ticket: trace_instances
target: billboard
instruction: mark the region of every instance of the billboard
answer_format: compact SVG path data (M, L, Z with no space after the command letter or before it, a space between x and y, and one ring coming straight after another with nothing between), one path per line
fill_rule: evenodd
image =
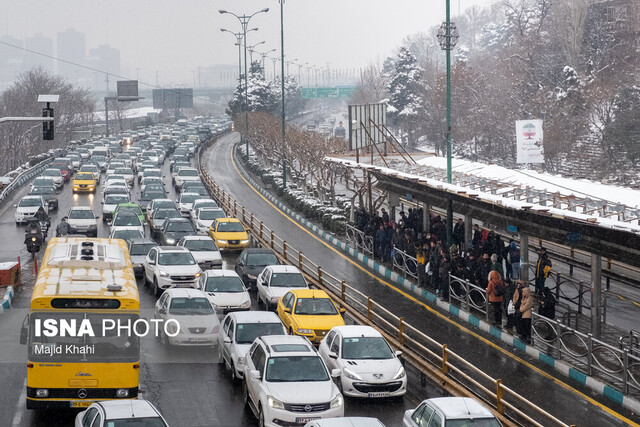
M544 163L543 132L543 120L521 120L516 122L517 154L517 163Z
M117 81L117 97L138 97L138 80L131 80L129 81Z
M382 129L387 123L387 106L384 102L379 104L349 105L349 139L350 151L371 145L385 142L387 138L378 128Z
M153 95L153 109L170 109L193 108L193 88L177 88L175 89L153 89L152 93Z

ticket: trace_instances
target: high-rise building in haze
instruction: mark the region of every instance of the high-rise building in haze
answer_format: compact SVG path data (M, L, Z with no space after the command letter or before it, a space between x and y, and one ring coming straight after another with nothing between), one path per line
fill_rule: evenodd
M35 67L40 66L46 71L53 73L53 61L52 56L54 55L53 48L53 39L52 39L41 34L37 34L25 39L25 48L30 51L37 52L44 55L36 54L28 51L24 53L23 70L27 71Z
M0 36L0 41L19 47L8 46L4 44L0 44L0 91L3 91L13 84L15 80L22 70L22 67L24 52L21 48L23 47L23 42L10 36Z
M59 59L72 62L78 64L84 64L85 60L85 34L72 29L69 29L64 32L57 34L57 48L56 57ZM74 84L76 83L76 72L77 66L66 62L57 61L57 74L61 75Z
M97 86L97 90L103 90L116 91L116 82L119 78L112 75L120 75L121 74L120 55L120 50L113 48L108 45L101 45L96 48L90 49L88 58L87 59L87 65L93 68L104 72L103 74L99 74ZM106 76L107 73L111 74L107 81Z

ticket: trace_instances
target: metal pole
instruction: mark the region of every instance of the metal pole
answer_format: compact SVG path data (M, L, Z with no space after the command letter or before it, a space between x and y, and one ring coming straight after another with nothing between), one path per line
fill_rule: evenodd
M239 57L238 60L239 71L238 76L238 85L241 86L242 76L242 62L241 58L242 36L239 36L238 38L237 36L238 54Z
M244 19L242 23L244 35L244 58L245 80L245 98L244 102L245 106L245 140L246 156L247 162L249 159L249 140L248 135L249 131L248 116L248 82L247 59L247 35L246 37L247 30L248 20Z
M602 260L601 255L592 253L591 256L591 326L591 332L596 339L600 339L601 336L602 299L601 301L602 291L601 270Z
M104 99L105 103L105 115L106 133L106 137L109 137L109 120L108 122L109 115L108 106L108 102L107 98Z
M281 24L281 90L282 112L282 135L283 153L282 168L283 192L286 187L286 151L285 128L285 96L284 69L285 65L284 60L284 38L283 15L283 10L284 0L280 0Z
M447 139L447 181L450 185L452 183L451 134L451 62L450 15L450 0L446 0L446 41L447 45L446 54L446 101L447 131L446 135ZM447 209L447 247L449 248L453 243L452 238L453 216L452 196L449 193Z

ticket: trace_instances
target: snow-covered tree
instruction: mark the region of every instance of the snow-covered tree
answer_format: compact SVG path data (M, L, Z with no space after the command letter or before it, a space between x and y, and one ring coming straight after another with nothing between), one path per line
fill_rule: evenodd
M301 88L294 76L285 76L285 113L287 118L294 117L304 110L306 104L306 100L302 98ZM281 81L279 78L271 82L276 99L276 114L281 115L282 108L281 103Z
M277 94L274 89L272 82L266 81L264 78L262 66L259 61L254 61L251 65L248 75L247 98L248 102L246 103L248 111L256 111L275 112L277 105ZM232 98L229 102L229 107L226 112L233 116L236 114L244 111L245 103L245 85L243 80L236 89Z
M425 111L425 103L426 89L422 79L422 69L418 66L416 58L408 49L402 47L394 63L394 68L390 77L389 89L390 97L388 101L388 112L390 117L397 126L401 129L401 133L406 132L409 145L413 145L415 142L414 132L420 118L424 117Z

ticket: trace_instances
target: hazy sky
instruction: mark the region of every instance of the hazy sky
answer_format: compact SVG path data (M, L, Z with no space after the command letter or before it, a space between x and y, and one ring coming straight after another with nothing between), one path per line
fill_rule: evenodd
M155 72L159 70L159 84L192 83L192 71L198 67L216 64L237 64L237 51L232 34L219 32L222 26L236 32L241 29L238 20L230 15L220 15L217 9L226 9L237 14L249 14L269 6L270 12L253 17L249 27L257 26L260 31L251 33L248 39L249 45L264 40L265 44L258 50L265 51L280 47L280 8L278 0L112 0L108 1L84 0L3 0L0 33L21 39L39 32L54 39L56 33L72 28L85 33L87 50L104 43L121 50L122 73L127 77L135 78L137 66L141 81L155 83ZM289 59L298 58L300 62L325 67L328 63L334 68L355 68L366 65L369 61L389 55L406 35L438 25L445 18L445 0L286 0L284 5L285 21L285 53ZM474 4L487 5L497 0L451 0L452 16Z

